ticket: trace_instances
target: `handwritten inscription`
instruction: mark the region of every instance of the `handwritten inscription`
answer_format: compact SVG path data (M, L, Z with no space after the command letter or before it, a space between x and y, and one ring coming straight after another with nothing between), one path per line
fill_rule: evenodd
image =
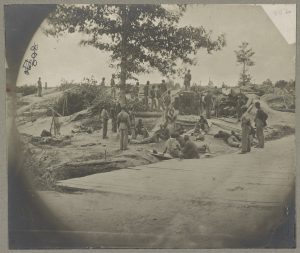
M276 10L273 12L275 16L278 16L290 14L293 12L291 10L284 8L285 9Z
M33 67L37 66L37 62L36 58L38 54L37 53L38 49L38 45L34 43L33 46L30 47L31 52L32 50L31 57L30 59L26 59L23 64L24 72L27 75L29 75L29 72L32 68Z

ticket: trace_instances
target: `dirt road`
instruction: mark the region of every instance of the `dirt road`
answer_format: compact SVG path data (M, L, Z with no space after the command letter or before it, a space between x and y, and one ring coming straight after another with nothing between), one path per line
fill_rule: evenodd
M38 192L49 208L55 212L58 220L62 221L68 228L59 232L73 236L84 241L83 245L93 247L192 248L255 247L262 247L267 246L271 235L284 219L288 212L286 202L293 188L295 177L295 157L294 148L295 136L290 136L279 140L268 142L264 150L256 149L248 155L231 154L210 158L205 158L198 160L172 160L164 162L66 180L58 183L75 190L67 193L44 191ZM33 233L49 233L49 231L33 231Z

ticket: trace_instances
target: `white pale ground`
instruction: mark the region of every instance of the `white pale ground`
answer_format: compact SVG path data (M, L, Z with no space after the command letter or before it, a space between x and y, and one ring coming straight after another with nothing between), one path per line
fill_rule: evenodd
M224 82L229 85L235 85L238 79L240 68L236 63L234 51L242 41L248 41L255 52L254 60L256 65L250 69L254 80L259 83L269 78L273 81L284 79L288 80L295 77L295 59L296 9L295 5L190 5L182 19L179 25L191 25L195 26L202 25L215 34L226 33L227 45L222 51L209 55L203 50L197 54L198 65L191 67L192 77L192 83L207 84L209 77L216 85L220 85ZM39 46L37 60L39 65L30 71L30 75L25 75L22 68L20 70L17 85L30 84L35 84L39 77L50 86L56 86L60 84L62 78L69 80L79 81L92 75L98 80L105 76L108 84L111 74L115 71L109 67L109 53L103 52L91 47L80 47L78 44L81 38L80 34L69 34L59 40L43 35L42 28L46 25L45 21L33 37L29 46L36 42ZM154 83L160 81L163 77L157 71L150 74L137 76L142 83L148 80ZM30 53L28 49L23 60L30 58ZM174 77L175 81L182 83L180 77Z

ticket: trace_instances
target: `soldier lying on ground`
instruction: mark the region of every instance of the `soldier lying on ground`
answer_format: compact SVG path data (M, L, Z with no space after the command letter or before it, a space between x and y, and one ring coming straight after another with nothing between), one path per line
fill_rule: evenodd
M223 139L229 146L239 148L241 145L241 140L240 136L239 136L233 131L230 133L220 130L214 137L215 138Z
M155 143L159 142L160 139L165 141L169 139L170 136L169 131L167 127L163 125L160 125L160 129L153 133L154 134L149 137L141 140L131 140L130 142L133 144L142 144Z

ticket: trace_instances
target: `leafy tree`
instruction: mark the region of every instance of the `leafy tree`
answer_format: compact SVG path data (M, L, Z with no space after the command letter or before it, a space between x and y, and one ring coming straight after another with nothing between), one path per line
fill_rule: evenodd
M242 42L242 44L238 47L239 49L234 51L236 55L237 61L238 64L242 65L242 71L240 75L239 84L240 85L245 86L245 85L250 83L251 79L251 75L248 73L249 69L250 66L254 66L254 61L251 59L255 53L256 52L253 52L252 48L248 48L249 44L248 42Z
M284 80L280 80L275 83L275 87L282 89L283 89L287 88L288 84L288 82Z
M123 92L126 86L126 79L135 79L137 74L150 72L155 69L159 70L163 75L170 76L175 74L180 64L186 65L187 64L192 65L197 63L193 57L200 48L205 48L208 53L219 50L225 46L225 38L224 34L220 35L214 41L211 37L211 31L207 31L201 26L197 27L187 26L182 27L178 25L180 19L186 10L186 5L172 5L172 10L162 5L140 5L134 4L98 5L95 4L91 5L59 5L56 10L48 18L48 28L45 29L45 33L54 36L60 36L67 32L78 32L86 35L80 44L92 46L111 53L111 62L110 66L117 69L117 75L120 79L120 87Z
M267 79L264 81L263 81L262 85L269 86L273 86L273 83L272 82L269 78Z
M288 83L288 89L291 91L295 91L295 80L294 79L290 79Z

